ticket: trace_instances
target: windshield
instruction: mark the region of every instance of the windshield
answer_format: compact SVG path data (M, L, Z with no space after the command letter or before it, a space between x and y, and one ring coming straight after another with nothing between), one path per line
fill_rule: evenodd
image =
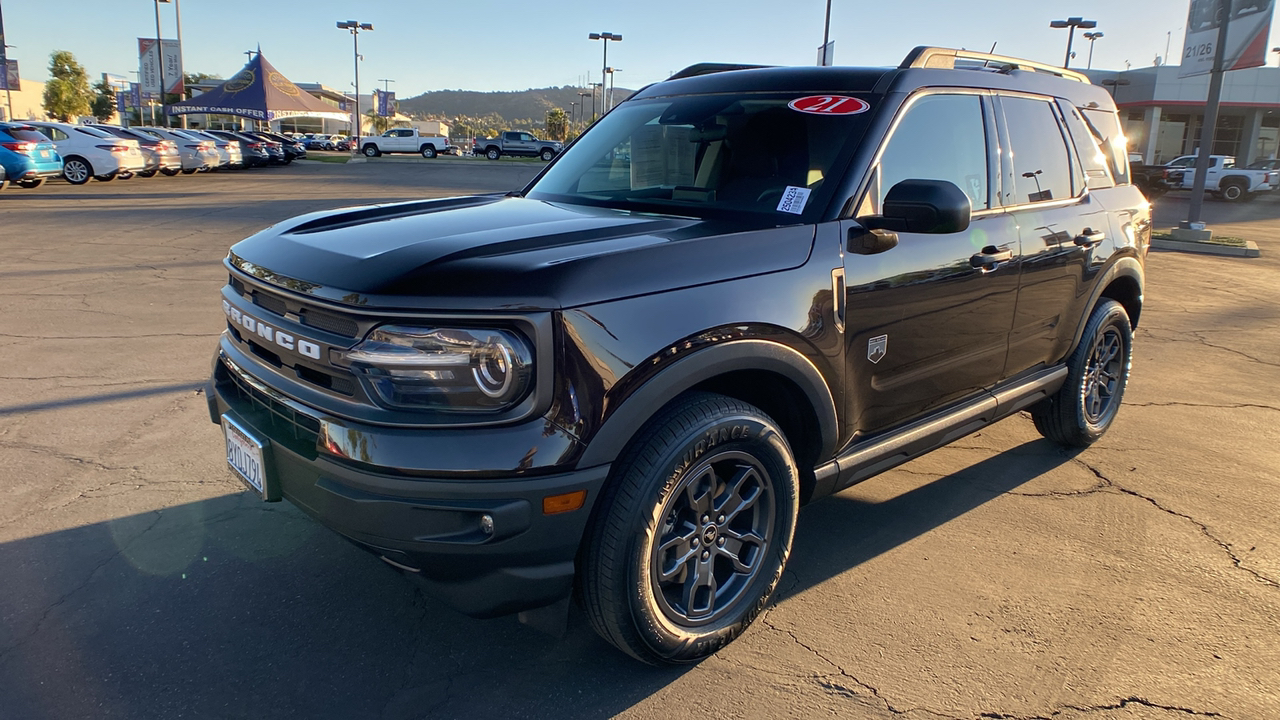
M802 103L796 94L759 93L669 97L626 102L612 111L578 141L529 189L528 198L700 217L753 217L776 225L816 221L831 198L838 180L864 130L868 113L822 114L818 101ZM848 99L844 106L863 111L870 106L860 100ZM795 110L791 106L807 107L808 111Z

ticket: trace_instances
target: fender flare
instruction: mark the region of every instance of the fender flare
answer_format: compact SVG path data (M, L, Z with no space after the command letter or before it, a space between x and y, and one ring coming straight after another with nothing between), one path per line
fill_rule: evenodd
M1221 178L1218 185L1220 189L1229 184L1242 184L1247 192L1251 190L1254 184L1253 179L1246 175L1240 174L1234 174L1232 175L1225 175Z
M1089 300L1086 304L1084 313L1079 322L1072 342L1069 347L1068 353L1073 352L1080 342L1089 318L1100 300L1105 289L1118 278L1129 277L1137 282L1141 299L1145 293L1144 272L1143 267L1139 260L1133 256L1125 255L1116 260L1113 264L1104 271L1091 292Z
M586 443L586 449L578 464L580 469L613 462L643 425L675 397L702 382L726 373L741 370L756 370L773 372L788 379L800 388L816 415L820 437L820 458L825 459L834 455L838 432L837 412L831 391L821 374L809 359L794 349L774 342L755 339L743 339L724 343L699 350L670 364L628 396Z

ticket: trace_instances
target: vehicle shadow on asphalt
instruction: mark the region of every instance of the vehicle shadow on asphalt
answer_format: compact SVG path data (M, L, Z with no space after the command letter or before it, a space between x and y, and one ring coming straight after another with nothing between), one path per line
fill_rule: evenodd
M0 593L0 688L5 688L5 710L21 718L104 717L400 718L421 717L606 717L620 713L662 690L689 669L652 669L631 660L599 639L576 610L564 637L552 638L510 619L470 620L423 596L403 576L304 516L288 503L264 504L248 493L238 493L0 544L0 573L6 589ZM1045 441L1028 443L873 505L838 495L803 510L790 568L797 580L784 587L778 603L915 538L1066 462L1070 458Z
M1069 462L1080 451L1070 451L1046 440L1038 438L880 502L870 503L842 494L816 502L802 509L788 570L795 578L792 583L783 585L775 598L776 603L815 587L832 577L867 562Z

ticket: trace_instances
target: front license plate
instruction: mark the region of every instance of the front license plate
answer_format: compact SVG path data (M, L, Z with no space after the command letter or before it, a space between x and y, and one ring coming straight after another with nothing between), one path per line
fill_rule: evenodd
M263 450L263 443L255 439L226 414L221 417L226 444L227 461L232 470L248 485L265 499L266 494L267 481Z

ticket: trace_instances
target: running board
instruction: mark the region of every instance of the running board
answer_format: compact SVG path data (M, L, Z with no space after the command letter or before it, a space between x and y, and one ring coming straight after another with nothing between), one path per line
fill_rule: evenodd
M815 470L816 483L812 497L816 498L837 492L975 432L995 422L1030 406L1052 395L1062 386L1069 371L1064 365L1039 371L1009 386L996 389L968 402L910 424L890 433L853 445L840 456Z

